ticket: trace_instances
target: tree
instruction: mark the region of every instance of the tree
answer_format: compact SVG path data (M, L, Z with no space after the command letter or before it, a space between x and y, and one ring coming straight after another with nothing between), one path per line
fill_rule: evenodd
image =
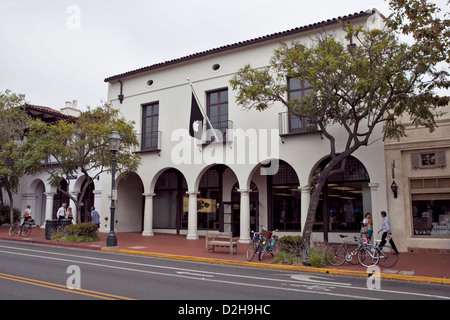
M8 195L10 204L10 223L14 224L14 207L13 194L17 193L19 186L19 182L24 173L21 164L25 153L25 149L23 145L24 131L29 119L24 109L25 101L25 95L12 93L9 89L0 93L0 187L6 191Z
M418 42L412 45L400 43L392 32L379 30L367 30L347 25L347 40L351 39L358 45L348 47L344 42L329 35L322 35L316 38L310 47L300 43L284 44L275 51L268 67L255 69L248 65L239 70L230 82L233 89L238 91L236 102L242 106L262 111L277 103L284 105L292 115L306 119L317 127L329 142L330 150L330 161L326 167L312 179L312 192L306 221L303 227L303 240L306 248L309 248L313 224L320 194L328 178L344 169L346 158L360 148L368 145L375 128L383 125L383 138L398 138L405 135L404 127L398 117L408 113L415 125L423 125L433 130L435 126L435 107L448 103L447 98L436 98L432 90L432 82L445 81L448 73L434 69L438 58ZM304 98L287 100L288 87L286 83L288 78L294 78L300 81L307 80L312 88ZM341 126L345 133L339 137L334 135L330 127Z
M420 41L430 50L434 51L438 59L450 64L450 14L447 10L443 15L441 8L437 7L435 3L430 3L425 0L389 0L389 5L394 12L388 21L389 26L395 30L407 35L411 35L416 41ZM447 1L447 7L450 3L450 1Z
M48 125L41 121L36 121L31 124L27 137L27 146L28 150L24 166L27 173L31 174L41 170L48 171L50 184L72 200L77 206L77 221L81 221L81 204L84 200L89 185L103 173L111 170L112 156L109 150L108 138L110 133L115 130L120 134L122 141L120 148L116 156L117 162L116 169L119 174L137 170L141 162L140 155L131 153L131 148L138 145L137 135L134 131L134 123L128 121L120 115L119 111L106 104L104 106L82 112L79 118L74 122L62 120L52 124ZM67 191L60 188L60 181L66 177L75 175L79 172L83 173L86 180L80 192L80 196L76 198Z

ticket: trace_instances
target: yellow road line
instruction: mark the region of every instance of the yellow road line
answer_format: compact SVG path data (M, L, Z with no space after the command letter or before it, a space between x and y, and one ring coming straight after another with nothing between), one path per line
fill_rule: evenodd
M21 277L8 274L0 273L0 279L4 279L42 287L67 292L83 295L101 299L110 300L135 300L133 299L121 296L104 293L83 289L70 289L66 286L48 282Z

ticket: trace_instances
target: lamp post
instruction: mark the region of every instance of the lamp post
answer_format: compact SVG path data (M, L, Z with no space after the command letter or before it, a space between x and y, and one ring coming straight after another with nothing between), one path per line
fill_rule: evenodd
M112 179L111 196L110 219L110 231L108 235L107 240L106 247L113 247L117 246L117 239L114 231L115 211L115 202L117 194L115 187L115 177L116 155L117 151L118 151L121 140L120 135L114 130L109 136L108 143L109 141L109 147L112 154L112 167L111 171Z

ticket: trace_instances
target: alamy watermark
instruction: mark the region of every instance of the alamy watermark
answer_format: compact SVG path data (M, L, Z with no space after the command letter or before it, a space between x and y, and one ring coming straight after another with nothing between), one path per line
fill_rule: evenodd
M225 132L217 129L208 129L194 139L190 136L188 130L184 129L177 129L172 132L171 139L172 142L179 142L172 148L171 155L171 160L175 165L186 164L197 164L208 165L221 163L227 165L243 164L254 165L261 164L260 171L261 175L274 175L278 172L279 166L279 129L227 129Z
M66 12L69 16L66 20L66 25L69 30L77 30L81 29L81 10L79 6L75 5L71 5L67 7Z
M79 266L75 265L70 265L67 269L66 273L70 274L70 275L67 279L66 284L67 288L71 290L76 289L81 289L81 270Z
M373 290L380 290L381 288L381 276L380 278L381 271L379 267L377 265L367 268L367 274L369 274L370 275L367 280L366 284L368 289Z

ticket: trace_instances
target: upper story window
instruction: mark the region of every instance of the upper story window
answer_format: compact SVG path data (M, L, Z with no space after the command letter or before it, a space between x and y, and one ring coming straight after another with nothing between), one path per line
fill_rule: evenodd
M159 133L158 129L159 115L159 105L158 101L153 103L147 104L142 106L143 110L142 115L142 129L141 146L141 150L157 150L159 147Z
M211 91L207 93L207 114L213 128L218 130L222 132L224 140L226 140L226 130L231 128L231 121L229 121L228 104L228 89L222 89L215 91Z
M427 151L416 153L411 153L412 166L414 169L421 168L432 168L441 167L441 168L446 166L446 162L445 151L441 150L439 151Z
M213 127L220 130L222 122L228 122L228 88L223 90L215 91L207 93L207 113Z
M283 125L282 130L282 134L300 134L309 133L308 129L317 127L309 119L305 118L300 118L296 116L289 113L281 114L281 121ZM313 90L311 86L307 80L299 80L295 78L288 78L288 101L295 98L302 99L306 95L309 90Z

